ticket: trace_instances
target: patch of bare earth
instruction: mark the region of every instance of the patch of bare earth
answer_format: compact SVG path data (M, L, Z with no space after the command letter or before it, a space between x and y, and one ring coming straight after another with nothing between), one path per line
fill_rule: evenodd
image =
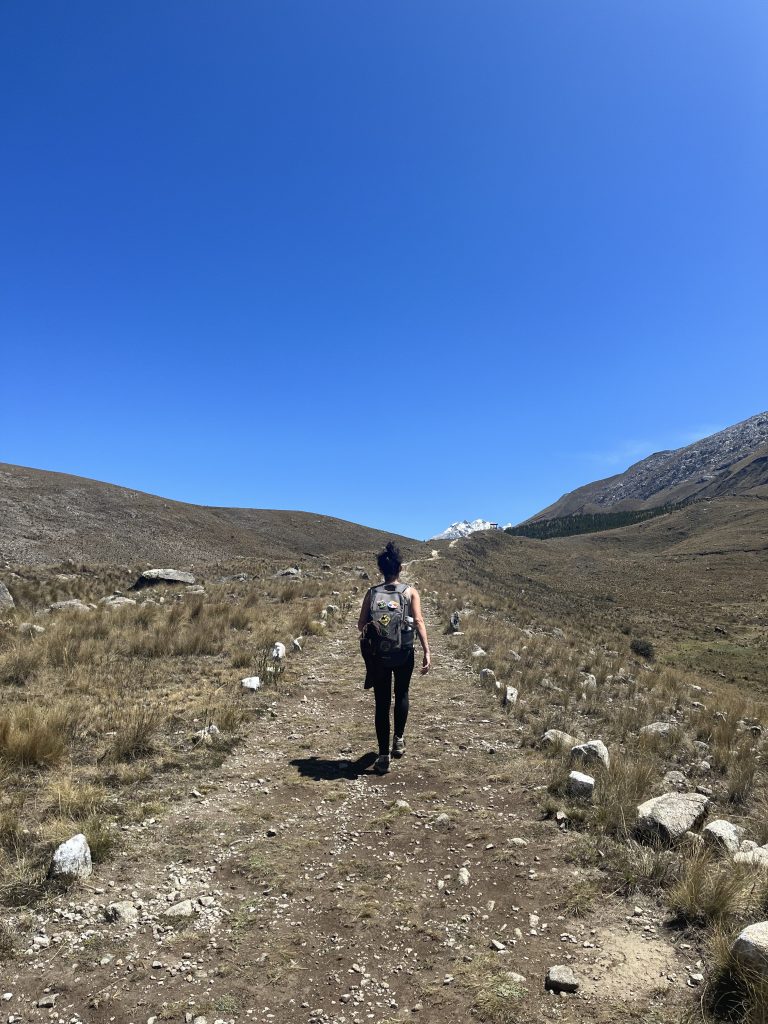
M4 965L1 990L13 994L2 1006L3 1019L122 1022L194 1020L365 1024L404 1020L437 1021L670 1021L686 996L687 970L699 954L661 926L661 911L647 901L638 908L595 887L593 898L580 902L579 891L589 891L590 871L572 857L574 837L541 818L540 791L551 769L538 755L518 747L517 723L497 705L451 648L453 641L432 629L435 669L429 677L414 676L406 755L384 779L373 774L373 695L363 690L353 611L343 628L322 638L291 663L292 687L253 724L247 740L212 774L162 816L124 827L119 853L88 881L27 916L20 953ZM545 972L553 964L571 965L582 983L576 996L557 996L544 991ZM105 907L121 903L130 920L106 921ZM37 1006L47 992L54 1008Z

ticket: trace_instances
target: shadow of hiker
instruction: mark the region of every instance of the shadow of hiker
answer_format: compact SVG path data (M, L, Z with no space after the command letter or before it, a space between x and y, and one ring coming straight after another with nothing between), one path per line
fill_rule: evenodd
M300 775L318 781L342 778L355 778L369 770L376 761L376 753L370 752L353 761L348 759L330 759L313 756L291 760L290 764L296 767Z

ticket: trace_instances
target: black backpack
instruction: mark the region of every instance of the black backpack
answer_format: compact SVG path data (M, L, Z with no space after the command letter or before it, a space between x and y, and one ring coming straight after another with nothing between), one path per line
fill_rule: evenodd
M380 584L370 589L370 618L363 631L362 640L368 654L387 666L394 667L404 664L413 649L414 635L413 622L410 616L410 602L405 596L408 584Z

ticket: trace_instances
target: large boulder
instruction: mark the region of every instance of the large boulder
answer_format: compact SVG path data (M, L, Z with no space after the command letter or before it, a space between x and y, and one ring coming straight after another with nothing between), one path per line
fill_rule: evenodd
M89 877L92 873L92 862L90 849L85 834L79 833L58 846L53 855L49 871L51 877L70 881Z
M0 611L4 611L11 610L15 605L14 599L13 597L4 583L0 582Z
M583 744L576 745L571 748L570 757L571 763L580 763L586 766L595 766L599 765L607 769L610 767L610 758L608 750L604 743L599 740L591 740Z
M702 824L706 816L709 801L706 796L696 793L686 793L670 792L661 796L653 798L639 805L637 809L638 816L636 828L638 835L643 839L660 841L664 843L673 843L679 840L689 831L694 830Z
M141 574L131 589L136 590L159 584L167 584L174 585L178 584L193 585L196 583L195 576L188 572L172 569L149 569L141 573Z
M741 966L752 975L756 975L763 980L768 981L768 920L747 926L737 937L732 948L732 954Z

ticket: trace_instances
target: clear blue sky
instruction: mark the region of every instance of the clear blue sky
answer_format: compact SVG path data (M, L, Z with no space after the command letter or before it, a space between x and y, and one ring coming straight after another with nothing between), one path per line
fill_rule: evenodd
M387 4L351 0L136 0L123 4L91 0L4 0L0 6L1 223L0 229L0 461L76 473L199 503L314 510L425 538L464 516L518 521L581 483L618 471L654 449L675 446L768 408L768 6L756 0L572 0L391 0Z

